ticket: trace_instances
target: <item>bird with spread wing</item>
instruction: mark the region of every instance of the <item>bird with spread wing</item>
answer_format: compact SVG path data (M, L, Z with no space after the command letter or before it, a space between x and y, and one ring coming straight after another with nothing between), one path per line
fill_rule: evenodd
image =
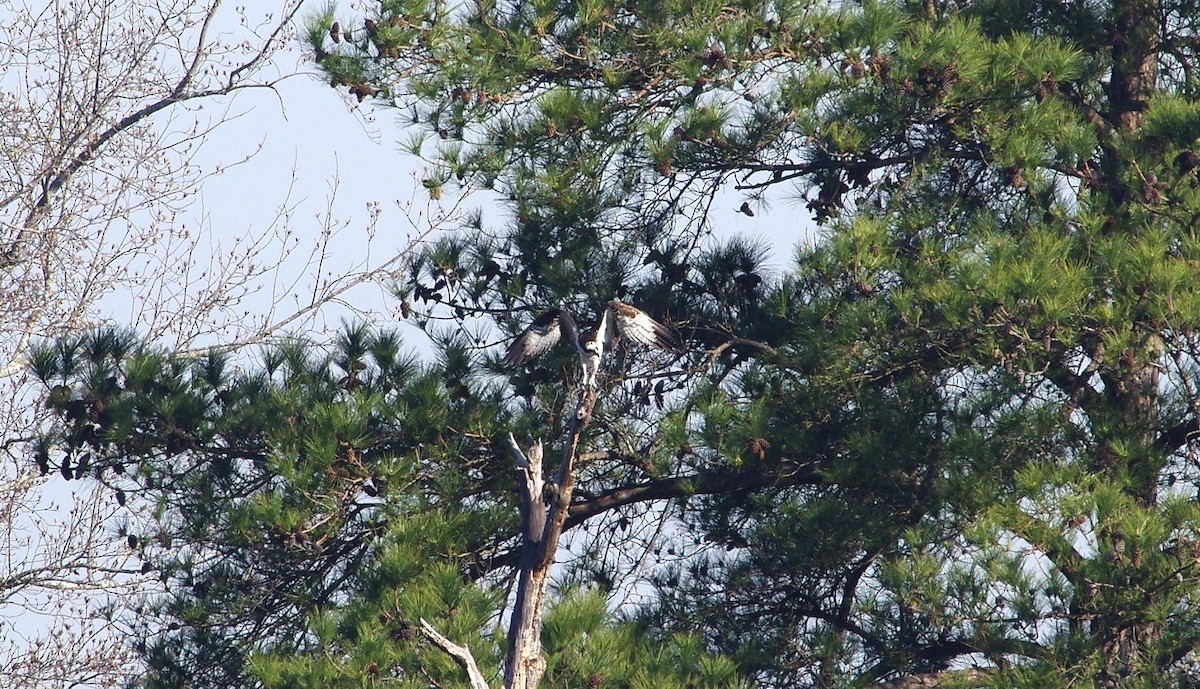
M581 334L572 314L565 308L552 309L536 318L510 345L503 362L510 366L520 365L550 349L564 336L579 351L583 373L583 386L595 389L597 374L604 354L611 350L620 336L624 336L636 342L667 351L680 351L680 342L671 330L635 307L612 299L601 314L599 322L588 333Z

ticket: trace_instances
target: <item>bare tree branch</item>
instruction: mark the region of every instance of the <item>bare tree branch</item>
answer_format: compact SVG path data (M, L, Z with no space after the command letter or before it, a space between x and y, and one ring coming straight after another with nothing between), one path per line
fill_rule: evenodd
M27 352L36 341L77 333L114 320L181 350L204 351L203 343L217 339L240 346L269 340L286 328L311 327L330 303L364 314L353 290L375 283L382 290L407 258L407 252L457 210L399 204L415 231L393 252L373 257L369 247L351 268L324 262L347 237L350 222L337 219L331 207L298 230L292 216L300 207L291 190L278 203L276 220L236 233L209 224L200 193L211 178L251 157L209 165L196 154L232 116L230 96L259 89L274 93L294 70L278 57L292 36L303 0L278 0L275 8L233 6L220 1L153 0L133 3L103 0L85 3L18 4L0 25L0 387L0 619L0 686L17 688L123 684L137 668L128 648L114 636L108 601L131 605L159 585L152 574L144 574L126 542L125 527L141 518L135 505L118 504L110 487L48 481L32 463L29 447L41 418L36 384L27 368ZM270 298L266 307L243 305L255 293ZM378 212L372 210L366 233L373 241ZM113 302L130 311L114 319Z
M488 685L479 668L469 648L454 643L440 633L429 623L420 618L419 623L422 630L430 639L436 645L454 658L467 672L472 689L488 689Z

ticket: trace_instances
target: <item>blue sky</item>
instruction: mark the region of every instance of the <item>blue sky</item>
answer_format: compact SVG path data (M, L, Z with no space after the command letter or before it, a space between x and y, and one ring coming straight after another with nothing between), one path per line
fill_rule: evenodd
M298 49L284 53L281 68L309 72L286 79L276 91L242 92L228 102L209 103L205 110L214 118L232 115L205 144L199 161L213 169L253 154L249 159L204 182L189 222L207 225L218 242L263 230L275 221L283 204L292 209L290 227L302 241L316 241L326 219L344 228L333 244L324 270L333 274L354 269L369 255L373 264L406 248L414 234L431 226L429 215L439 210L418 183L425 163L401 151L400 141L406 137L397 112L371 103L357 104L314 74ZM813 226L806 211L777 197L751 219L736 211L744 197L731 189L714 204L712 223L716 238L744 232L767 242L772 248L770 264L776 271L789 265L796 242L812 240ZM357 290L349 301L366 312L369 320L397 317L397 305L383 289L364 287ZM503 211L486 192L474 192L463 201L463 208L483 207L485 222L496 225L504 223ZM335 326L351 312L336 304L312 324L316 327ZM269 288L247 300L248 310L264 309L269 303ZM295 257L284 272L302 273L305 263ZM374 238L370 238L371 206L378 210ZM448 196L440 206L448 211L455 199Z

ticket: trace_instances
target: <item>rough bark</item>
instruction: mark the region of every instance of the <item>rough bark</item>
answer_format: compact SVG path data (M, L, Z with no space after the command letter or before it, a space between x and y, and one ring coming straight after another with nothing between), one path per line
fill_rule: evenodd
M524 452L510 433L508 441L522 479L518 485L522 523L522 542L518 566L519 574L516 598L509 628L504 683L504 689L536 689L546 669L540 637L547 593L555 552L568 515L575 480L574 469L580 436L590 421L596 398L595 390L583 389L563 448L562 457L554 481L547 487L543 477L543 445L540 439L532 441ZM473 689L484 689L488 687L469 648L455 644L422 619L421 628L433 643L452 656L467 672Z
M467 672L472 689L488 689L488 684L468 647L456 644L440 633L429 623L425 619L420 619L420 626L423 633L436 645L454 658Z
M517 593L508 636L509 646L506 661L504 689L535 689L545 671L546 663L542 653L540 636L546 596L555 553L568 513L574 486L574 467L580 435L589 422L596 399L595 390L583 390L565 445L555 481L545 490L542 479L542 447L540 441L534 441L527 454L522 454L514 439L509 439L524 479L519 489L522 504L523 534Z
M1156 443L1155 424L1158 417L1158 361L1161 355L1161 342L1150 325L1134 324L1134 328L1145 330L1101 372L1106 400L1119 417L1115 437L1098 437L1094 463L1098 471L1120 471L1131 477L1130 493L1143 505L1152 506L1157 498L1157 477L1165 455ZM1112 7L1112 72L1108 87L1109 119L1115 126L1118 145L1105 150L1104 163L1110 182L1118 186L1131 165L1136 172L1138 163L1120 143L1121 139L1135 140L1156 87L1162 6L1160 0L1117 0ZM1162 624L1142 619L1140 615L1110 615L1098 610L1090 631L1098 636L1103 649L1101 666L1096 677L1097 686L1114 688L1125 684L1131 676L1154 667L1153 649L1162 637ZM1115 189L1108 206L1117 232L1135 233L1139 231L1126 196ZM1124 536L1116 529L1102 528L1099 535L1118 553L1123 547ZM1086 606L1093 602L1085 595L1081 603ZM1122 453L1121 446L1137 450Z
M1161 11L1160 0L1119 0L1113 3L1112 25L1113 29L1113 71L1109 86L1110 107L1116 124L1122 129L1133 129L1141 123L1143 112L1147 106L1157 78L1159 31L1161 24Z

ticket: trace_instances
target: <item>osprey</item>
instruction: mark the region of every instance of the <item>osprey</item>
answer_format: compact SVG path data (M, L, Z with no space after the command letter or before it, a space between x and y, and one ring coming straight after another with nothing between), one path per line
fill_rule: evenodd
M583 373L583 384L590 389L595 387L597 373L604 354L610 350L619 336L624 335L637 342L663 350L676 351L680 349L680 342L669 329L640 310L617 300L610 300L595 327L582 336L571 313L565 308L552 309L535 319L510 345L504 358L505 364L512 366L520 365L550 349L565 334L567 340L579 351Z

